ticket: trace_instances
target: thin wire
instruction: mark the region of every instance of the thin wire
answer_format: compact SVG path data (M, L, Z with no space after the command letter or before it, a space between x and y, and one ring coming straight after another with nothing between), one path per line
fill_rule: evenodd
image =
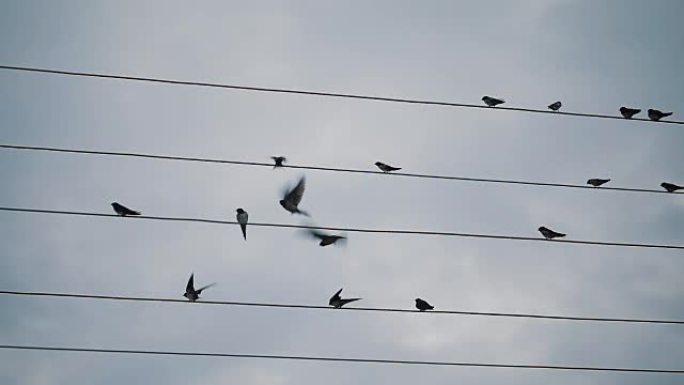
M228 89L250 91L306 95L324 97L345 98L396 103L445 106L450 107L473 108L547 114L551 115L623 120L628 120L619 116L611 115L587 113L552 111L546 110L499 106L495 107L489 107L484 105L425 100L397 98L352 94L323 92L288 89L271 88L191 81L184 81L160 78L139 77L120 75L80 72L28 67L0 65L0 69L29 72L98 78L139 81L181 85L207 87ZM633 118L629 120L655 123L684 124L684 121L653 121L643 118Z
M679 375L684 374L684 370L674 369L628 368L545 365L517 364L505 364L469 362L429 361L384 359L312 356L277 355L230 353L182 352L121 349L66 347L19 345L8 345L2 344L0 349L15 350L26 350L95 353L154 355L181 356L239 358L290 360L360 363L406 365L477 367L496 368L561 370L574 371L592 371L615 372L675 374Z
M388 173L378 171L299 165L283 165L284 168L300 169L367 174L376 174L417 178L462 181L539 186L552 187L575 188L594 190L647 193L668 194L684 194L678 192L670 193L664 190L630 188L614 187L602 187L598 188L585 185L539 182L512 180L439 175L407 173L396 172ZM173 156L142 153L102 151L35 146L0 144L0 149L5 149L37 151L92 155L115 156L131 157L151 159L196 162L251 166L273 167L273 163L244 161L206 158Z
M684 321L676 320L662 320L640 319L593 317L565 316L522 313L484 312L447 310L435 310L428 312L421 312L417 310L390 308L351 307L335 308L329 306L311 305L266 303L235 301L212 301L202 300L195 302L190 302L186 300L167 298L120 296L67 293L14 291L0 290L0 294L22 296L52 297L65 298L123 301L176 303L257 307L321 310L346 311L364 311L377 312L427 314L458 315L493 317L522 318L598 322L631 323L656 324L684 325Z
M375 229L350 228L273 223L265 223L253 222L248 226L265 227L306 229L381 234L430 235L435 236L449 236L506 240L529 241L538 241L552 243L583 244L588 245L668 249L684 250L684 246L676 245L629 243L557 239L550 241L543 238L503 235L498 235L475 233L443 232L414 230L397 230ZM104 217L118 217L118 215L98 213L25 208L9 207L0 207L0 211L81 216ZM201 218L179 217L141 216L127 216L122 218L168 221L187 222L228 225L238 225L237 221L214 220Z

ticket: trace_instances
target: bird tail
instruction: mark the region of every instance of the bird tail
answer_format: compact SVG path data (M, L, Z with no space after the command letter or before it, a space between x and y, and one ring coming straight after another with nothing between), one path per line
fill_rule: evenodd
M296 213L299 214L303 215L307 217L311 217L309 213L303 210L299 209L297 209Z
M558 232L557 237L561 238L566 237L566 234L560 233L559 234Z
M138 211L130 210L132 211L128 214L131 215L138 216L142 214L140 211Z
M663 114L662 112L662 117L667 117L672 115L674 113L672 112L664 112Z
M247 226L246 224L240 224L244 239L247 240L247 234L246 236L247 228L246 230Z

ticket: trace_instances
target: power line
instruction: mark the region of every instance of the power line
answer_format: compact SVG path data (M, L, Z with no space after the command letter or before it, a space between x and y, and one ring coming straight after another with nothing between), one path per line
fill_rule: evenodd
M343 311L364 311L377 312L427 314L458 315L493 317L522 318L577 321L627 323L684 325L684 321L672 320L633 319L623 318L591 317L567 316L521 313L485 312L446 310L435 310L428 312L420 312L416 310L393 308L345 307L338 309L328 306L293 304L248 302L240 301L212 301L202 300L195 302L190 302L186 300L169 298L141 297L67 293L45 292L33 292L0 290L0 294L8 295L86 299L121 301L196 304L234 306L277 308Z
M424 235L464 237L490 239L526 241L534 241L552 243L583 244L588 245L669 249L684 250L684 246L675 245L633 243L556 239L550 241L542 238L518 236L485 234L477 233L443 232L432 231L412 230L373 229L355 228L348 228L324 226L316 226L293 224L249 222L249 226L283 228L310 229L349 232L384 234ZM38 209L30 208L0 207L0 211L64 215L100 217L120 217L114 214ZM238 225L236 221L215 220L202 218L178 217L142 216L127 216L122 218L168 221L187 222L226 225Z
M217 88L250 91L305 95L312 96L342 98L398 103L455 107L524 112L545 114L561 116L574 116L579 117L624 120L621 116L600 114L556 111L502 106L488 107L484 105L438 101L397 98L352 94L310 91L235 85L216 83L176 80L160 78L140 77L95 73L68 71L30 67L0 65L0 69L29 72L74 76L113 79L149 82L168 84ZM655 123L684 124L684 121L660 121L656 122L643 118L632 118L631 120Z
M0 345L0 349L15 350L24 350L66 352L99 353L122 354L151 355L182 356L209 357L240 358L314 361L357 363L406 365L477 367L521 369L543 369L552 370L585 371L617 372L675 374L679 375L684 374L684 370L672 369L630 368L599 367L517 364L505 364L470 362L430 361L384 359L370 358L359 358L312 356L277 355L229 353L187 352L120 349L87 348L71 347L35 346L25 345Z
M417 178L490 183L508 184L585 189L597 191L613 191L666 194L684 194L684 192L676 192L670 193L664 190L615 187L603 187L598 188L586 185L542 182L470 177L425 174L405 173L398 172L386 173L379 171L299 165L282 165L286 168L366 174L375 174ZM144 153L101 151L50 147L4 144L0 144L0 149L6 149L36 151L107 156L117 156L164 160L210 163L249 166L273 167L273 163L244 161L208 158L175 156Z

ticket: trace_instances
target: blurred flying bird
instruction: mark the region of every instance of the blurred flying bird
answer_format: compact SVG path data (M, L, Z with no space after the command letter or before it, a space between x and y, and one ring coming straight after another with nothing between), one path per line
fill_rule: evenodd
M335 308L340 308L345 305L352 302L357 301L362 299L360 298L349 298L343 299L340 295L343 289L342 288L334 294L330 299L329 301L329 305L334 307Z
M635 115L641 112L641 109L635 109L622 106L619 110L622 116L626 119L630 119Z
M594 186L594 187L598 187L610 181L610 179L604 179L596 178L592 178L587 181L587 184Z
M426 301L422 299L416 297L415 302L415 306L418 310L422 312L428 310L433 310L434 306L431 305Z
M388 173L394 171L401 170L401 168L394 167L384 163L378 161L374 163L379 169L386 173Z
M561 238L566 236L566 234L561 233L553 231L543 226L542 226L538 228L538 231L543 235L545 239L550 240L554 238Z
M237 220L240 225L243 235L245 241L247 237L246 232L247 230L248 214L246 211L241 208L239 208L235 211L237 212L236 216Z
M492 107L505 103L506 102L502 99L500 99L488 96L484 96L483 95L482 100L487 106Z
M313 237L320 241L319 245L324 246L331 245L337 243L338 241L342 241L346 240L346 236L339 235L327 234L317 230L311 229L307 232Z
M274 167L273 165L274 170L276 168L283 167L283 163L287 160L286 157L282 156L272 156L271 158L274 162Z
M111 205L118 216L126 216L130 215L134 216L141 215L141 212L133 210L130 209L116 202L112 202Z
M199 297L203 290L215 285L215 283L210 284L196 290L194 287L194 274L191 274L186 286L186 292L182 295L185 297L191 302L195 302Z
M671 116L674 112L663 112L659 110L654 109L650 109L647 111L649 119L653 121L658 121L665 117Z
M298 206L302 199L305 188L305 178L303 175L294 188L290 190L285 192L283 199L279 202L281 206L292 214L299 214L309 216L309 214L304 211L299 209Z

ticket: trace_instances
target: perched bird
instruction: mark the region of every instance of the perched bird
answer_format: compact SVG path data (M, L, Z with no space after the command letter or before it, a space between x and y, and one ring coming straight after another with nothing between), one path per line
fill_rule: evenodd
M595 178L591 178L593 179L589 179L586 183L595 187L598 187L610 181L610 179L605 179Z
M422 312L428 310L433 310L434 306L431 305L426 301L422 299L416 297L415 302L415 306L418 310Z
M299 214L309 216L309 214L304 211L299 209L298 206L302 199L305 188L305 178L303 175L295 187L284 194L283 199L279 201L282 207L288 211L292 214Z
M384 163L378 161L374 163L379 169L386 173L388 173L394 171L401 170L401 168L394 167Z
M338 235L327 234L317 230L310 229L309 234L314 238L320 240L319 245L323 247L329 245L335 244L339 241L343 241L346 240L346 236Z
M111 205L118 216L124 216L133 215L131 216L141 215L141 212L133 210L130 209L116 202L112 202Z
M622 116L626 119L630 119L635 115L641 112L641 109L635 109L622 106L619 110Z
M502 99L500 99L488 96L484 96L483 95L482 100L487 106L492 107L505 103L506 102Z
M556 101L548 106L547 108L551 109L553 111L558 111L562 106L562 105L561 101Z
M240 225L243 235L245 241L247 237L246 232L247 230L248 214L246 211L241 208L239 208L235 211L237 212L236 216L237 220Z
M274 162L274 167L273 165L274 170L276 168L283 167L283 163L287 160L286 157L282 156L272 156L271 158Z
M659 110L654 109L650 109L647 111L649 119L653 121L658 121L663 118L669 116L673 114L673 112L663 112Z
M556 232L547 228L543 226L542 226L538 228L538 231L543 235L545 239L550 240L554 238L561 238L566 236L566 234Z
M194 274L191 274L186 286L186 292L182 295L185 297L191 302L195 302L199 297L203 290L215 285L215 283L210 284L196 290L194 287Z
M680 186L678 185L666 182L662 182L664 183L661 183L661 187L662 187L666 190L671 193L681 189L684 189L684 186Z
M352 302L357 301L362 299L360 298L347 298L343 299L340 295L343 289L342 288L334 294L330 299L329 301L329 305L334 307L335 308L340 308L345 305Z

